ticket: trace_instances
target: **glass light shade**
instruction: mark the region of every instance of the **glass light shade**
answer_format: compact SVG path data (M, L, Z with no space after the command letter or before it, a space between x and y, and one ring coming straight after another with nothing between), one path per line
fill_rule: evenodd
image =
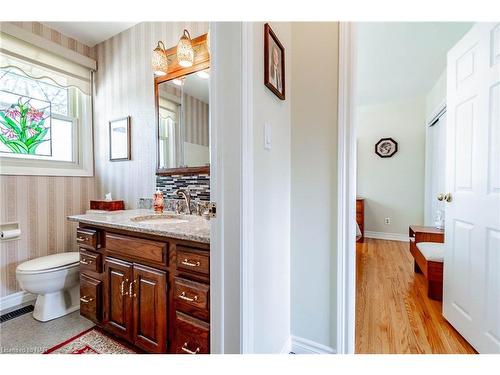
M207 49L209 53L210 54L211 54L210 45L210 29L208 29L206 41Z
M194 50L192 46L190 35L188 31L184 30L182 37L181 37L177 46L177 59L180 66L185 67L192 67L194 60Z
M152 66L154 74L158 76L162 76L168 74L168 61L165 49L163 43L159 40L157 47L153 50L152 57Z

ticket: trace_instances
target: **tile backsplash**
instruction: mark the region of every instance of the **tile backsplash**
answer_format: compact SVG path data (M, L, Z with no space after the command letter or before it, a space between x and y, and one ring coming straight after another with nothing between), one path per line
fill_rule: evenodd
M156 176L156 189L162 191L166 199L178 199L175 193L176 190L189 188L193 200L210 201L210 176L207 174L201 174L197 175L174 175L166 176L160 175Z

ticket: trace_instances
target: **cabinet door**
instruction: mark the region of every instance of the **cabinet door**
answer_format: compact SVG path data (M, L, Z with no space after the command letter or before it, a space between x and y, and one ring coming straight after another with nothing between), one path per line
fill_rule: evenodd
M129 287L132 280L132 264L121 260L106 257L104 262L105 276L104 299L104 322L107 329L117 335L129 339L131 338L132 330L132 303L129 294Z
M141 265L134 264L132 294L134 314L134 332L133 336L135 345L149 352L158 353L162 353L166 352L167 323L167 306L166 297L167 289L166 272Z

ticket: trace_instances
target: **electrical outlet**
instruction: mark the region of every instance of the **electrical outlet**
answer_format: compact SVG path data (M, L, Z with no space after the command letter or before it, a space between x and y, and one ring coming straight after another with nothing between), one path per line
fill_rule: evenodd
M390 224L390 220L391 221L389 217L386 217L384 221L386 225L387 223L387 225Z

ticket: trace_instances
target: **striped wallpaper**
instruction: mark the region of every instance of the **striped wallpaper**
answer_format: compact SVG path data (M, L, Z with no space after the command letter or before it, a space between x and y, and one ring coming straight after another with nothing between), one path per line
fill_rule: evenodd
M67 251L73 251L77 249L75 232L76 224L66 220L66 215L79 214L88 209L89 201L94 195L94 178L71 177L20 176L1 176L0 187L0 201L1 211L0 222L19 222L22 232L20 240L0 242L0 267L1 271L0 288L0 298L20 290L15 279L15 269L17 264L26 260L46 255Z
M158 40L162 40L167 48L176 45L183 29L187 28L193 38L208 32L208 23L192 22L145 22L137 25L96 46L98 69L96 76L94 125L96 182L97 196L102 197L106 192L111 192L114 199L124 199L127 208L136 208L140 197L151 197L155 189L156 153L156 131L153 76L151 68L151 53ZM108 121L131 115L131 161L109 162L109 148Z
M82 177L10 176L2 176L0 178L0 222L19 222L22 232L20 240L0 242L0 297L4 297L10 294L20 291L15 278L15 270L18 263L37 257L77 249L75 232L76 224L66 221L66 215L81 213L88 209L89 199L94 198L95 190L94 178ZM86 56L91 58L95 55L93 49L61 34L37 22L12 22L16 25Z
M188 94L184 94L184 102L185 132L185 141L191 143L209 147L209 105L206 103ZM159 84L159 95L162 99L169 100L174 95L173 102L180 103L181 90L180 89L169 84Z
M186 94L184 95L185 113L184 111L185 119L185 141L187 142L209 147L209 105L192 96Z
M95 49L83 44L72 38L66 36L55 30L50 28L43 24L39 22L8 22L30 32L37 35L56 43L62 46L78 53L87 57L95 59Z

